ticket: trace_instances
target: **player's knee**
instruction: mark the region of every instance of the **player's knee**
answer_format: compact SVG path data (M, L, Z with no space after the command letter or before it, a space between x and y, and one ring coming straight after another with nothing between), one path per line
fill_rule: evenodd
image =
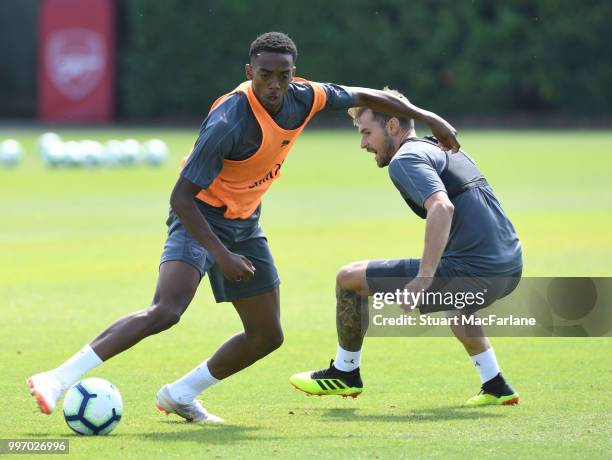
M282 331L283 330L278 330L268 338L269 349L270 351L271 352L281 347L284 341L284 335Z
M260 334L250 337L251 347L259 359L260 358L271 353L280 347L284 341L284 336L282 330L279 329L265 334Z
M344 289L348 289L356 291L362 291L362 280L364 276L363 269L363 263L357 262L342 267L338 272L336 278L336 282L337 290Z
M150 320L152 328L159 331L165 330L175 325L179 322L182 315L183 309L163 303L159 303L150 307L147 311L147 315Z
M281 329L277 329L271 333L266 335L265 342L266 340L266 346L268 353L269 353L281 347L284 341L284 335Z

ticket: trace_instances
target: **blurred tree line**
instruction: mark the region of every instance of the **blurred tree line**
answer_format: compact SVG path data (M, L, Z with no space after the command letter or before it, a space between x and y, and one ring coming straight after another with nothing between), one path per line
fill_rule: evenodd
M313 80L379 88L387 84L402 91L416 103L443 113L502 114L506 113L607 114L612 110L612 52L610 32L612 21L612 1L582 0L430 0L426 1L314 0L309 2L184 0L157 2L146 0L124 0L119 88L121 97L120 112L127 117L158 117L205 113L212 101L244 79L244 67L251 41L261 32L277 30L289 33L299 47L298 74Z
M312 0L308 2L217 0L118 0L118 37L117 114L120 119L150 120L202 118L215 98L243 81L250 43L260 33L271 30L287 32L295 41L299 49L298 75L317 81L381 88L386 85L399 89L417 104L445 114L495 115L525 113L590 116L610 115L612 100L612 50L610 32L612 21L612 0L380 0Z

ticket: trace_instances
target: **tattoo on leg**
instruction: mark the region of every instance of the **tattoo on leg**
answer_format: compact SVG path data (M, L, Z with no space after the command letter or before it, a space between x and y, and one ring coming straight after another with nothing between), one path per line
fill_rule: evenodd
M352 290L340 288L337 292L337 315L336 320L338 337L341 347L348 351L356 351L360 350L363 342L363 338L367 330L368 324L368 317L367 298L360 295L356 292Z

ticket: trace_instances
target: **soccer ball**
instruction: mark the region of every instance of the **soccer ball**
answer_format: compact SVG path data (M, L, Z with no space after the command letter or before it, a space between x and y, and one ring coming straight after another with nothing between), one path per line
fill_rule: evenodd
M81 148L82 156L82 165L86 167L94 167L98 166L102 163L103 159L104 149L101 143L93 140L84 140L79 142Z
M13 167L17 165L20 161L22 156L22 148L18 141L11 139L6 139L0 143L0 165L8 167Z
M113 431L121 419L123 412L123 405L121 395L114 385L106 380L99 378L88 378L76 383L68 390L64 399L63 410L66 423L76 433L82 435L106 435Z
M152 166L159 166L165 162L167 158L168 154L168 148L165 142L159 139L150 139L143 144L143 158L146 163Z
M38 151L45 164L50 167L54 167L61 166L65 161L64 144L60 136L55 133L47 132L39 137L38 142Z
M121 156L120 158L122 163L129 166L134 165L138 162L140 158L141 146L137 140L133 139L127 139L123 141L122 146Z
M120 141L115 139L111 139L106 143L104 151L103 160L104 164L110 167L118 167L122 160L123 143Z
M80 143L76 141L68 141L63 143L64 149L64 164L68 166L77 167L82 164L83 156L81 149Z

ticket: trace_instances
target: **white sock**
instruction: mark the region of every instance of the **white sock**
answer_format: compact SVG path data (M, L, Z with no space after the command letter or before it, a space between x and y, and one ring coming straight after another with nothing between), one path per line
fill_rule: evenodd
M476 355L470 357L476 368L480 376L481 380L483 384L488 381L495 377L500 371L496 358L495 353L492 347L486 350L486 351Z
M338 345L336 357L333 364L336 369L347 372L357 369L360 365L361 350L354 352L349 351L345 350L339 345Z
M208 359L199 365L187 374L174 382L167 387L173 399L182 404L186 404L192 402L196 396L206 389L218 383L220 380L214 377L210 372L208 366Z
M88 343L79 351L57 368L53 370L59 378L64 386L69 387L79 380L82 375L101 364L103 362L100 358L94 351Z

